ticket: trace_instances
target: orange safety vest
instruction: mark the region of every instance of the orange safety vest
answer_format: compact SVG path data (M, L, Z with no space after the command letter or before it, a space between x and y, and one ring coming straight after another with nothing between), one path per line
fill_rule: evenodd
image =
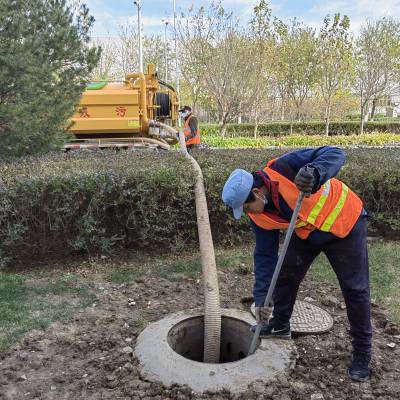
M186 145L195 145L200 144L200 131L201 130L197 129L195 137L194 137L190 139L186 142ZM191 132L191 130L189 124L190 121L193 116L194 115L190 115L186 120L184 126L184 133L185 137L186 137L190 136Z
M303 239L307 238L313 230L318 229L318 230L331 233L338 237L343 238L349 234L359 217L363 208L363 204L360 198L342 182L335 178L331 178L315 193L309 197L304 199L300 209L295 231L298 236ZM279 184L279 192L288 205L293 210L295 208L299 191L294 183L279 173L269 167L276 160L271 160L267 165L264 171L272 181L277 181ZM247 213L253 222L260 227L267 230L280 229L287 229L290 223L285 221L273 214L268 212L264 212L260 214Z

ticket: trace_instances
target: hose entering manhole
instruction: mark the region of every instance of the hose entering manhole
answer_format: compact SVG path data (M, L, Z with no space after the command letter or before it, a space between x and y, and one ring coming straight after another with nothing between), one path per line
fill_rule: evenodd
M196 173L195 194L196 211L202 269L204 292L204 352L203 363L219 363L220 359L221 327L221 316L218 278L216 266L214 249L210 225L203 175L200 167L196 160L187 152L184 133L180 130L179 135L179 141L181 153L190 161ZM149 125L162 128L175 137L178 133L174 128L156 121L151 121Z

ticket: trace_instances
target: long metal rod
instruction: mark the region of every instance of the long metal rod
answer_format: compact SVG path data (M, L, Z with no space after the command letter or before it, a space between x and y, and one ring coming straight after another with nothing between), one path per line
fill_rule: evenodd
M264 306L265 308L269 305L272 298L273 293L275 289L276 283L279 276L282 265L286 255L287 251L295 226L302 202L306 193L300 192L298 196L296 206L293 212L292 216L285 238L282 250L279 256L275 270L265 299ZM253 354L256 349L263 323L261 320L257 325L250 347L248 354L249 355Z
M179 67L179 63L178 46L177 39L176 18L176 0L173 0L173 15L174 35L175 55L175 63L176 93L177 91L179 102L180 100L180 82L179 78L180 74ZM181 127L182 123L180 118L178 118L178 127Z
M175 64L176 84L176 89L179 96L180 87L179 80L179 62L178 49L177 38L176 19L176 0L173 0L173 14L174 34L175 56Z
M167 21L165 21L165 25L164 44L165 62L165 82L168 82L168 45L167 34L167 30L169 22Z
M133 2L137 7L138 31L138 35L139 47L138 51L139 61L139 70L142 74L143 72L143 54L142 39L142 35L141 16L141 0L137 0Z

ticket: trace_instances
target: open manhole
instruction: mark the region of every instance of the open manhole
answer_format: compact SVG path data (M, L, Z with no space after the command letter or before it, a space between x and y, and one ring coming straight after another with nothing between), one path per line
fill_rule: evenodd
M204 336L204 316L199 316L184 320L172 327L168 334L168 343L175 352L188 359L199 362L203 362ZM226 316L222 316L221 323L221 336L220 359L220 363L225 363L237 361L246 357L249 350L253 335L250 331L250 325L242 320Z
M215 392L225 389L233 393L239 393L247 390L248 386L256 381L268 383L278 374L282 374L288 369L294 366L295 344L291 341L281 340L261 339L258 347L254 354L247 356L252 338L252 334L249 329L251 325L255 324L255 320L248 312L230 309L222 309L221 341L221 358L219 364L202 363L204 340L204 316L199 310L184 311L166 316L165 318L149 325L138 337L135 354L140 363L141 374L146 380L162 382L167 388L175 384L190 386L196 393Z
M293 311L291 321L291 331L300 334L311 334L324 333L330 331L333 326L333 320L330 314L322 308L308 302L302 301L296 301ZM255 316L255 305L254 302L251 306L251 313Z

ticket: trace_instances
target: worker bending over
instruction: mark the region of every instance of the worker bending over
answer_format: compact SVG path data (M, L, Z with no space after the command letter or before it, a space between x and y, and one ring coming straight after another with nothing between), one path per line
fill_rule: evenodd
M241 169L234 170L225 184L222 195L223 201L233 209L234 217L239 220L243 212L247 213L251 220L256 239L254 254L255 281L253 290L257 322L263 323L261 336L272 336L291 339L290 321L299 286L315 258L322 252L326 255L337 276L346 304L353 348L352 362L347 374L353 379L360 381L368 380L370 376L371 344L372 332L370 316L370 297L366 213L359 197L341 181L335 178L345 160L343 151L334 147L322 147L314 149L307 149L291 152L268 162L264 169L251 173ZM300 191L310 194L303 201L296 224L296 234L292 237L273 296L273 316L269 321L270 311L263 306L278 258L279 236L279 229L287 229Z
M193 115L191 107L185 106L179 110L181 116L184 120L184 131L186 146L189 151L197 147L200 143L200 132L197 118Z

